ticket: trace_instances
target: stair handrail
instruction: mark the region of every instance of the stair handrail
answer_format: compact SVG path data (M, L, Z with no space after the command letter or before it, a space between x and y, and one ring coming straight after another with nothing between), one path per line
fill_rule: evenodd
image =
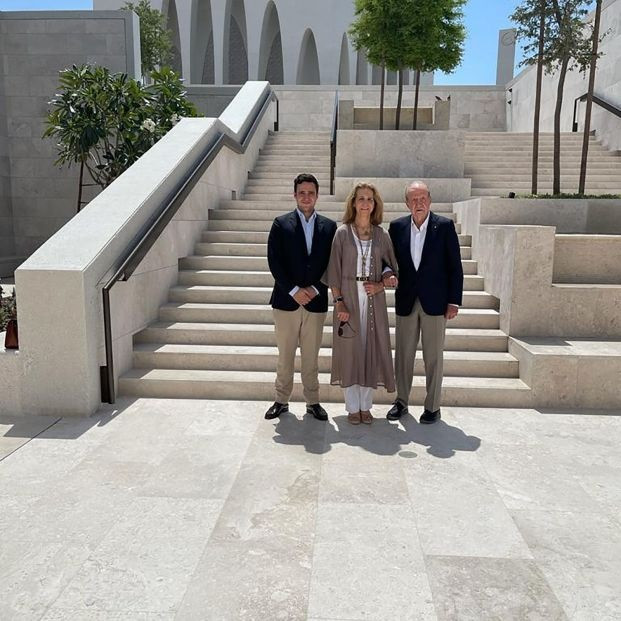
M330 194L334 196L335 172L336 161L337 139L339 109L339 93L337 89L335 95L332 124L332 129L330 143L331 162L330 167Z
M180 180L148 227L130 243L123 254L125 257L120 266L102 288L106 366L100 366L100 373L102 402L115 403L114 367L110 302L110 290L120 280L125 281L129 279L175 215L191 191L222 149L226 147L238 154L244 154L250 142L272 102L276 101L276 118L274 122L274 131L279 131L279 108L277 94L271 88L266 94L261 106L256 113L252 123L241 141L235 140L222 131L197 159L195 164L182 180Z
M618 117L621 118L621 109L595 95L592 95L592 102ZM577 107L578 101L583 102L588 98L588 93L585 93L574 100L572 132L578 132L577 111Z

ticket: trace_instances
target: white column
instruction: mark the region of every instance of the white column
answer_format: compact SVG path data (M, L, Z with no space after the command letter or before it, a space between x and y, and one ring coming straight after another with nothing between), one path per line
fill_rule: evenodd
M211 0L213 32L214 56L214 85L223 85L224 49L224 37L228 35L228 29L225 34L225 22L226 0Z
M191 31L192 27L191 10L191 4L188 2L180 2L177 6L177 14L180 42L180 47L182 66L182 75L186 85L191 83Z
M260 47L261 43L261 36L265 14L266 0L254 0L245 3L246 18L247 40L248 76L249 80L258 80Z

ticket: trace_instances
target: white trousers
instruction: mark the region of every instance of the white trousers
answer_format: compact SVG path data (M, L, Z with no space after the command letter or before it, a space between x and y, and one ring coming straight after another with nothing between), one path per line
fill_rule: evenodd
M374 389L371 387L356 385L344 388L345 407L348 413L356 413L360 411L367 411L371 410L373 403L373 397ZM362 344L362 352L364 357L366 349L366 334L368 303L368 297L364 289L363 282L358 282L358 292L360 315L360 336Z
M358 385L352 385L352 386L344 388L345 406L347 413L356 413L362 411L367 411L371 410L373 402L373 395L374 389L371 387L366 387Z

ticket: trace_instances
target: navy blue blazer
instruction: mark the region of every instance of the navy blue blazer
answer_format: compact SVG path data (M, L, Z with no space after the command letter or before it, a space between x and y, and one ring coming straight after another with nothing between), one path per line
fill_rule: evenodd
M327 286L320 281L328 266L333 238L337 227L336 223L330 219L317 213L314 229L312 246L310 255L308 254L304 232L298 213L294 210L275 219L269 232L267 253L269 267L275 281L270 303L274 309L293 311L298 309L299 305L289 293L296 286L303 287L314 286L320 293L304 308L310 312L326 312L328 308L328 299Z
M393 245L399 269L399 280L395 295L396 315L405 316L411 314L415 301L419 298L423 309L428 315L444 315L448 304L462 305L463 283L463 270L461 260L459 241L453 221L430 212L428 225L419 268L416 270L412 260L410 247L411 233L411 215L398 218L390 223L389 232Z

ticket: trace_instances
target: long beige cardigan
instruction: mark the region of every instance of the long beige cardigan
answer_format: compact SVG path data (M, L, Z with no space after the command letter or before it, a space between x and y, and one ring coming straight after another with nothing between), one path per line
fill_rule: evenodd
M356 384L376 388L383 385L389 393L395 391L395 382L390 340L388 318L385 293L381 292L369 298L366 331L366 351L364 356L360 334L360 316L356 276L358 253L355 239L350 225L341 225L335 234L327 274L328 285L340 289L345 304L350 314L349 323L355 334L352 338L345 338L350 333L348 325L344 327L343 336L339 337L338 332L340 323L334 311L333 316L333 335L331 384L346 387ZM372 234L370 273L371 279L377 282L381 281L384 269L389 266L397 275L397 264L390 238L387 232L379 226L374 226Z

